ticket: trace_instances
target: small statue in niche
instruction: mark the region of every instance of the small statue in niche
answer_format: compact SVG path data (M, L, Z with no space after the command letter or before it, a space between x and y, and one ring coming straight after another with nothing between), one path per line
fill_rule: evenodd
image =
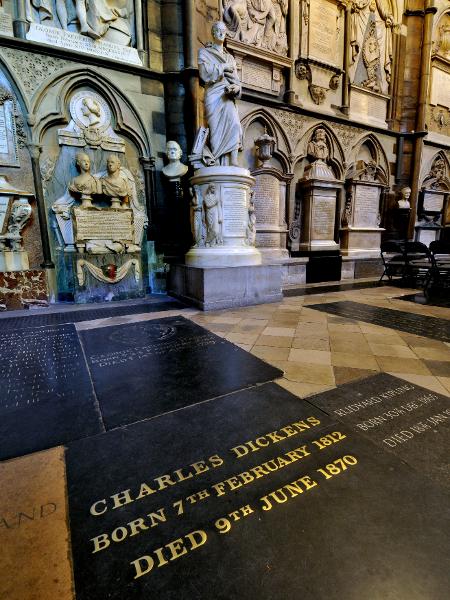
M248 214L249 212L249 220L247 230L247 244L250 246L255 246L256 238L256 218L254 198L254 190L251 190L250 194L249 205Z
M190 190L191 198L191 226L194 243L193 248L204 247L204 236L203 232L204 228L203 217L203 202L200 189L198 186L194 185Z
M313 137L309 143L307 149L307 154L316 160L326 161L329 156L329 150L326 137L326 131L322 128L318 128L314 133Z
M182 150L179 144L175 141L168 141L166 147L166 155L168 159L168 163L162 170L163 174L171 181L178 180L186 174L189 168L181 162L182 154Z
M68 187L70 192L76 195L81 195L82 208L92 207L92 195L101 193L101 188L98 180L91 173L91 161L89 155L84 152L80 152L76 154L76 165L80 174L71 180ZM70 218L67 216L63 218ZM55 211L56 202L54 208Z
M221 233L222 217L220 200L216 192L216 187L214 184L210 184L207 189L203 200L205 211L206 237L205 244L207 247L220 245L222 244Z
M398 208L405 209L409 209L410 207L411 188L407 186L406 186L401 189L399 193Z
M107 174L100 179L103 194L109 198L111 202L111 208L126 208L126 204L131 193L128 179L121 170L121 162L117 156L113 155L109 155L107 159Z

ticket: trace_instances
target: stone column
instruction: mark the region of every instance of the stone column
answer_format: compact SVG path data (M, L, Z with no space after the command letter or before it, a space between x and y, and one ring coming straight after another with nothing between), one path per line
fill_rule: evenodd
M14 35L19 38L26 39L26 36L28 25L26 18L26 13L25 0L16 0L15 7L15 18L13 24Z
M147 64L147 53L144 46L144 37L143 32L144 24L142 7L144 0L137 0L135 3L135 16L136 38L136 42L137 50L142 62L146 66Z
M40 266L45 269L54 269L55 266L52 260L50 246L46 214L44 193L42 183L40 168L40 155L42 148L40 145L31 143L29 147L31 159L34 184L36 195L37 207L41 238L43 257L43 262Z
M146 206L149 223L146 232L147 240L154 240L155 238L156 199L155 165L155 157L140 157L140 161L144 169L145 189Z
M342 102L341 111L348 116L349 113L349 73L350 63L349 59L351 30L351 4L347 4L345 7L344 53L343 71L342 92Z
M290 104L295 104L295 93L293 89L293 84L295 77L295 67L294 63L296 58L294 50L294 41L296 22L295 20L296 6L299 6L299 3L292 0L289 1L288 24L288 31L289 57L294 60L288 72L287 81L287 89L284 96L285 101Z

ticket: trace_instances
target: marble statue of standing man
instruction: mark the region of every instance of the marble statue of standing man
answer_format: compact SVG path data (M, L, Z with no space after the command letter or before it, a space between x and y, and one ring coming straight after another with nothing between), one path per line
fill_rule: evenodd
M199 74L205 85L205 113L210 132L210 146L212 154L216 161L222 165L229 165L238 166L238 152L242 146L242 130L235 101L241 94L241 86L237 72L235 59L223 46L226 34L226 25L220 21L213 24L212 29L213 42L207 43L205 47L200 49L198 54Z

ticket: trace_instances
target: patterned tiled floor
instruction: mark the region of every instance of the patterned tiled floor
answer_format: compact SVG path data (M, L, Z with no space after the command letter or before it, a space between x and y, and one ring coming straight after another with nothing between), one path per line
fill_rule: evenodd
M207 328L284 371L286 375L278 383L301 398L332 388L337 385L368 376L379 371L386 372L450 397L450 344L406 333L393 329L335 316L310 309L308 305L346 300L427 316L450 319L450 309L432 306L423 306L396 299L399 295L411 293L394 287L382 287L351 291L285 298L282 302L274 304L190 315L193 320Z

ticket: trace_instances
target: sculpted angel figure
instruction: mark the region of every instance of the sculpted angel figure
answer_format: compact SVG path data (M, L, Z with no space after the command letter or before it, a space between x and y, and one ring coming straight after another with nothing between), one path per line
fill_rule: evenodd
M210 184L205 193L204 199L206 232L206 247L219 245L222 243L221 234L221 230L222 220L220 200L216 192L216 187L214 184Z
M205 83L205 113L210 131L210 147L214 159L222 165L230 164L238 167L238 152L242 147L242 130L235 100L241 93L241 86L237 72L235 59L223 46L227 28L223 22L215 22L212 29L213 42L208 44L199 50L198 59L200 79Z

